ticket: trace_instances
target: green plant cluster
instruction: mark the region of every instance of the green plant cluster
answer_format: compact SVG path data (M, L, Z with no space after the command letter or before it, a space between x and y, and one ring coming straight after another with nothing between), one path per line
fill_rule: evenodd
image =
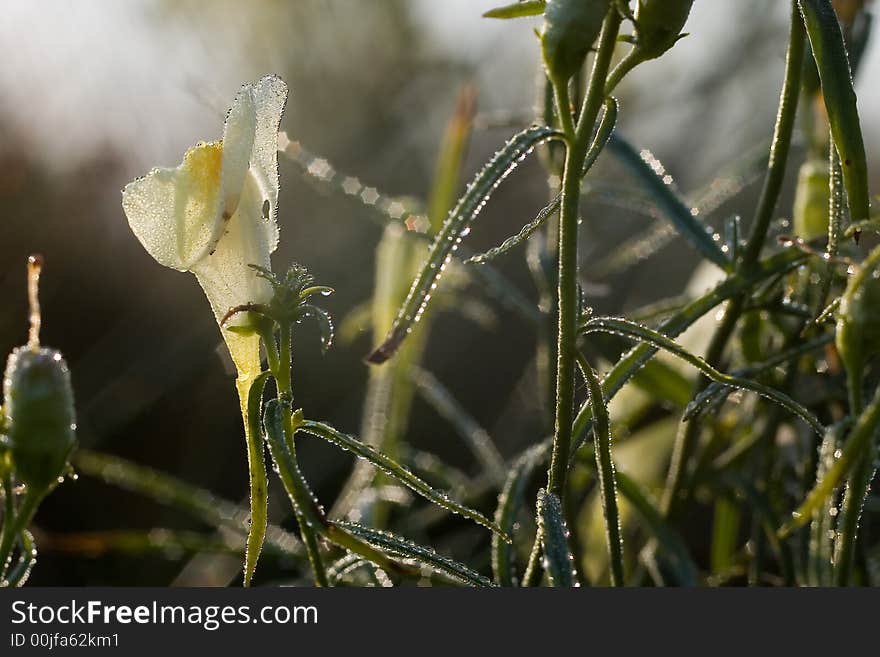
M444 137L428 204L380 194L368 202L385 230L377 249L374 298L341 323L341 340L366 327L374 337L361 435L357 438L313 419L296 404L291 345L300 321L313 317L320 326L324 350L333 342L334 322L313 298L333 292L296 264L283 277L256 267L273 291L271 302L233 307L220 324L245 313L250 320L228 329L260 336L266 368L252 380L246 402L249 434L264 439L249 445L252 514L169 477L109 456L81 450L73 459L78 471L162 500L236 536L232 544L172 531L158 537L115 536L117 548L132 551L178 546L191 551L233 551L244 556L244 584L252 582L260 557L286 556L302 581L322 586L424 583L477 586L682 585L851 585L876 583L866 514L879 505L870 493L880 424L880 394L875 358L880 350L880 248L870 245L880 226L870 207L868 168L853 83L868 35L866 3L792 0L784 75L770 147L743 165L764 181L752 217L726 219L717 233L668 180L660 163L628 141L616 124L627 108L615 95L630 72L662 56L682 39L694 0L528 0L490 10L489 19L540 17L543 115L512 135L459 194L464 155L474 120L473 92L465 88ZM541 399L547 427L521 454L505 455L450 391L423 367L425 350L438 309L465 313L469 284L476 284L534 326ZM603 157L619 162L658 221L632 249L621 249L607 272L633 265L670 240L681 240L718 272L717 283L702 294L665 300L622 317L595 316L578 270L584 258L581 231L594 166ZM42 352L26 352L7 372L4 488L7 504L0 555L8 557L13 539L28 550L29 497L12 510L12 472L31 491L49 492L73 446L71 393L62 360L44 373ZM465 240L495 190L531 153L538 153L549 180L549 202L499 246L475 254ZM471 449L481 472L469 475L412 446L406 438L414 398L426 400ZM310 435L359 457L336 502L325 510L303 474L296 446ZM427 545L453 513L484 527L470 564ZM268 523L266 453L288 496L298 529L296 535ZM494 267L494 260L523 246L539 299L535 304ZM300 146L280 149L316 186L350 196L351 177L317 174L316 158ZM22 430L16 409L33 402L56 411ZM697 324L709 331L708 343L696 350L682 336ZM794 207L780 207L786 176L798 179ZM53 393L44 400L26 401L27 390L44 386ZM805 164L796 163L798 130L806 146Z

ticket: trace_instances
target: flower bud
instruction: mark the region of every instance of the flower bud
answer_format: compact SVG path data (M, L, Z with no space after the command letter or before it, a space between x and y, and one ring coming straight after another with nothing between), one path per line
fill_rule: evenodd
M682 35L681 32L687 20L694 0L639 0L635 18L637 37L635 46L642 60L647 60L657 58L671 48Z
M611 0L548 0L544 13L544 23L540 34L543 56L549 77L555 82L565 82L580 70L585 58L599 34Z

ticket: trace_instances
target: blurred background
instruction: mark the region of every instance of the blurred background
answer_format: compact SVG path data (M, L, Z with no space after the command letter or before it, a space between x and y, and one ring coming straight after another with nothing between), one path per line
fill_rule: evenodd
M281 129L305 148L385 195L427 197L442 136L464 84L476 89L477 115L463 170L468 179L510 135L535 117L539 53L533 20L493 21L479 17L498 0L330 0L198 2L194 0L56 1L4 0L0 34L5 53L0 69L0 349L5 352L26 341L25 260L34 251L46 256L42 288L44 342L63 351L73 372L81 444L163 470L233 501L247 499L246 459L232 376L213 317L195 278L158 266L133 238L121 209L121 187L154 166L175 166L189 145L221 136L224 113L240 85L274 71L292 88ZM620 88L622 134L657 156L684 192L706 189L725 167L767 144L771 135L786 46L788 3L771 0L697 1L682 41L664 59L641 66ZM544 435L534 396L534 327L471 283L466 294L491 310L493 322L481 326L452 312L437 315L423 363L488 431L507 457ZM65 549L64 535L118 529L193 528L191 519L153 501L80 476L47 499L36 519L43 541L33 584L159 584L213 581L187 575L188 558ZM318 186L296 164L281 158L280 246L273 259L277 270L297 260L338 293L324 303L339 321L370 299L382 218L369 206ZM585 206L582 239L584 284L597 310L617 313L680 291L694 273L698 257L685 245L673 242L638 267L616 268L608 259L650 228L651 217L596 196ZM374 341L367 331L342 341L322 357L315 327L303 326L295 344L295 394L305 413L353 434L359 430L367 377L364 356ZM468 238L473 249L490 248L532 218L547 200L546 177L537 158L530 158L498 191ZM432 408L417 400L406 441L468 472L474 460ZM306 438L299 457L324 504L330 504L353 465L349 456ZM880 49L873 42L865 56L857 88L869 155L880 146ZM532 302L537 295L520 248L499 261L498 269ZM758 189L746 175L740 192L713 215L713 221L738 213L749 217ZM272 519L287 522L282 490L273 487ZM615 162L602 158L598 179L619 180ZM792 179L777 213L791 213Z

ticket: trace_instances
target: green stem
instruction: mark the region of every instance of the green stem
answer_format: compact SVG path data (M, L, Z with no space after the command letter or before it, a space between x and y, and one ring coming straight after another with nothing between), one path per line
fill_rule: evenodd
M301 534L314 575L316 585L325 587L329 584L319 548L314 522L307 517L304 510L315 504L312 495L299 471L296 457L292 416L291 327L288 322L281 322L280 325L276 366L273 372L277 384L278 399L287 403L282 405L284 434L286 444L293 467L284 467L273 452L273 456L288 494L295 502L293 506ZM268 359L271 368L273 359L269 355ZM274 351L267 346L267 353ZM287 470L287 479L282 473Z
M578 228L581 175L593 127L604 99L604 88L621 20L616 8L612 8L606 17L599 39L598 51L593 66L589 85L577 126L574 130L571 121L567 87L564 81L554 81L557 106L567 146L562 186L560 214L558 282L557 359L554 440L548 478L548 491L563 499L569 461L573 419L576 329L578 306L577 274L578 270Z
M611 72L608 78L605 88L606 95L610 95L621 81L631 70L644 61L643 54L634 48L627 53L618 63Z
M277 382L279 399L292 403L291 362L291 328L288 323L282 322L280 326L279 337L279 366L275 377Z

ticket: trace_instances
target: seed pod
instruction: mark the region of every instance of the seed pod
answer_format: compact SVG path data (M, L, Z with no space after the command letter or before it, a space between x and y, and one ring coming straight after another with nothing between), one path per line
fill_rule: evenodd
M829 169L827 161L820 159L808 159L800 168L793 210L793 214L795 233L801 238L808 241L826 235L828 231L829 198L830 194L829 183Z
M18 479L32 490L44 490L50 487L63 472L69 455L75 444L75 419L72 390L68 368L61 354L53 349L24 346L16 349L9 356L4 378L4 404L9 426L8 434L13 463Z
M866 260L862 268L850 279L842 298L838 316L836 336L836 345L847 372L860 378L860 374L869 359L880 353L880 267L876 264L880 256L880 251L875 250Z
M671 48L682 35L681 32L687 20L693 4L693 0L639 0L635 18L637 36L635 48L642 60L647 60L657 58Z
M13 464L18 481L27 484L30 493L41 494L47 491L62 474L75 443L75 415L71 382L68 367L59 351L40 346L39 334L41 325L41 316L38 295L39 278L43 262L41 256L35 255L28 258L28 293L30 309L30 327L28 344L13 350L8 359L3 382L7 432Z
M585 58L599 34L611 0L549 0L544 11L545 20L540 35L544 60L549 77L557 83L566 81L579 71Z

